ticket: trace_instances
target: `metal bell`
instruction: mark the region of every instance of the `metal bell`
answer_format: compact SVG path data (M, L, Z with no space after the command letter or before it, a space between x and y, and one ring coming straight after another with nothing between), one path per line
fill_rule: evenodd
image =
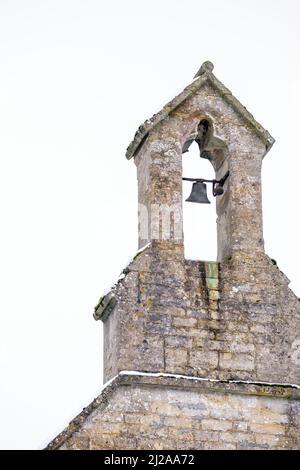
M190 195L186 200L187 202L206 203L210 203L207 196L207 190L206 185L204 182L198 181L194 183L193 182L192 190Z

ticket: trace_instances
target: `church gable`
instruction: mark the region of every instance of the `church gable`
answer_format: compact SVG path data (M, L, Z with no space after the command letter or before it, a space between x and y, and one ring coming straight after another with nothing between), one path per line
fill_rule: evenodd
M107 384L100 396L79 415L47 448L52 449L295 449L299 444L299 415L300 360L299 355L300 301L288 287L289 281L264 251L261 191L261 169L263 158L274 142L273 138L212 74L212 64L204 63L192 84L141 127L127 150L127 158L132 158L137 168L139 213L139 253L123 272L111 290L101 297L93 316L104 323L104 379ZM201 219L201 204L207 203L206 184L212 185L212 195L216 198L218 253L216 261L185 259L184 250L182 184L182 157L194 140L198 145L200 158L206 158L212 165L215 175L211 181L191 175L192 194L184 204L197 203L197 216Z
M157 113L149 119L146 120L138 129L133 140L129 145L126 152L127 159L134 157L140 149L151 131L154 130L157 125L161 123L195 94L199 93L203 95L210 95L209 90L213 89L216 94L223 100L228 103L231 108L238 114L240 119L250 126L265 143L266 149L270 149L274 142L273 137L256 121L252 115L212 73L213 64L208 61L203 63L195 77L196 79L189 85L177 96L168 103Z

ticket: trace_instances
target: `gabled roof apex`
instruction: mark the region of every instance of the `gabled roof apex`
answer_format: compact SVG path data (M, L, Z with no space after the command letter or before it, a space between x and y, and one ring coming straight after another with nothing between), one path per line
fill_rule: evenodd
M226 101L239 113L244 120L250 124L260 138L265 142L267 151L269 150L275 141L268 131L261 126L254 118L253 116L232 94L212 73L214 66L211 61L205 61L201 66L199 70L196 74L193 82L189 85L178 95L168 103L157 113L143 123L138 129L132 141L129 145L126 152L126 158L130 159L135 156L136 152L140 149L151 130L162 121L177 107L197 91L202 86L206 83L208 83L213 86Z

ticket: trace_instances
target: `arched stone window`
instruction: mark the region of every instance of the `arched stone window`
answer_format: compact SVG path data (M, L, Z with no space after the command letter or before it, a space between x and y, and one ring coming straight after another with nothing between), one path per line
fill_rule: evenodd
M211 260L213 261L217 259L217 237L216 214L216 199L212 194L212 184L207 183L207 194L210 204L203 204L187 202L186 201L190 194L194 183L187 181L183 181L183 222L184 244L184 253L186 259L203 260ZM199 146L196 141L193 141L187 150L183 154L182 166L183 170L182 173L184 177L193 177L209 179L215 179L215 172L213 167L208 160L200 157L200 153Z
M192 203L186 200L189 196L192 190L193 186L192 182L183 180L183 187L182 191L183 201L183 222L184 244L185 259L210 260L215 260L218 258L217 247L217 228L216 201L220 196L215 197L213 193L213 184L209 182L206 183L207 196L210 204ZM225 156L225 146L224 142L214 136L213 124L210 120L205 118L200 121L194 134L190 135L185 142L182 149L183 157L182 161L183 177L194 178L201 178L209 180L217 180L216 173L223 164Z

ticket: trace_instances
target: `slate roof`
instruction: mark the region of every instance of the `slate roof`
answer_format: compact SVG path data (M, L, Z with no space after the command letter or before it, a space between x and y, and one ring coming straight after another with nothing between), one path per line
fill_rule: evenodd
M195 77L196 79L189 85L178 95L163 107L158 113L154 114L151 118L146 120L138 129L132 141L129 145L126 152L126 158L131 159L142 146L150 131L152 130L161 122L176 108L201 88L206 83L210 84L220 95L235 111L239 113L242 118L252 127L260 138L265 142L267 151L271 148L275 140L266 129L265 129L255 120L253 116L232 94L215 76L212 72L213 68L213 64L208 61L203 63Z

